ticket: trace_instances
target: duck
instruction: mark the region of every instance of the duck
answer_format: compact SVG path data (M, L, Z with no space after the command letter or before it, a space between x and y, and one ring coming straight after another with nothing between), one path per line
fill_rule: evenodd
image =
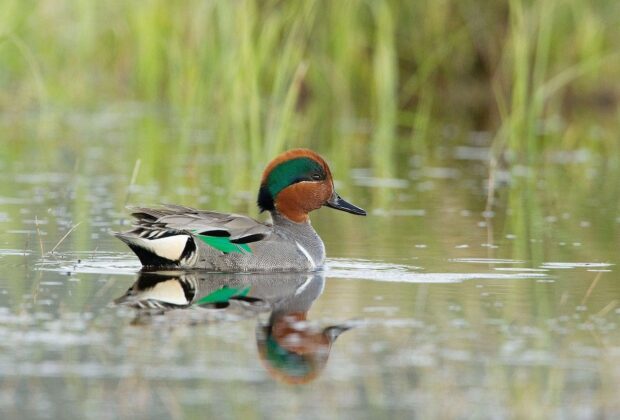
M323 293L325 282L325 272L315 272L309 274L296 274L307 277L298 278L296 289L279 299L270 298L271 312L267 322L257 322L255 333L259 359L269 375L280 382L291 385L300 385L314 381L325 369L334 343L341 334L357 326L359 322L352 320L324 325L310 320L308 314L313 303ZM290 291L291 285L296 283L292 272L287 278L271 280L276 285L286 284ZM249 290L251 295L259 295L263 290L255 286Z
M309 213L324 206L356 215L366 216L366 211L342 199L335 189L331 171L326 161L317 153L308 149L293 149L280 154L268 163L262 175L256 202L261 213L268 212L271 220L262 222L245 215L202 210L180 205L165 204L158 207L130 207L135 223L130 231L115 233L138 257L144 269L199 269L218 272L310 272L322 269L326 258L325 247L320 237L311 225Z
M341 334L357 326L358 322L351 320L327 324L311 321L308 314L313 304L322 294L325 286L325 272L321 271L306 273L291 272L273 273L220 273L198 270L140 271L136 280L123 295L113 300L116 305L135 309L135 317L131 325L148 325L154 322L168 322L172 325L194 325L202 323L233 322L248 319L256 319L255 338L259 361L270 376L282 383L295 385L308 383L319 377L326 367L333 345Z

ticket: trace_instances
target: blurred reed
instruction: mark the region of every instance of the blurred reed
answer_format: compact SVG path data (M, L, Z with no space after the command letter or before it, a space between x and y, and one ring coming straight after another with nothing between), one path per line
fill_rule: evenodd
M511 0L488 3L483 9L474 0L406 1L402 0L346 1L305 0L292 2L247 0L214 0L118 2L4 0L0 5L0 106L5 113L67 115L78 109L98 110L117 103L137 103L152 107L180 128L174 139L155 133L136 138L136 150L126 161L142 160L145 174L160 171L163 164L187 167L186 176L201 165L198 155L225 156L236 168L209 174L215 183L227 182L232 190L246 188L269 158L282 149L300 145L317 149L339 162L338 171L347 171L351 165L370 166L378 176L393 176L397 157L417 152L424 158L433 154L437 147L453 145L445 127L457 126L460 131L490 131L495 160L509 163L536 164L549 148L586 149L605 153L616 148L617 117L611 125L602 122L617 109L620 29L613 19L620 14L618 2L574 0ZM594 139L592 126L599 128Z

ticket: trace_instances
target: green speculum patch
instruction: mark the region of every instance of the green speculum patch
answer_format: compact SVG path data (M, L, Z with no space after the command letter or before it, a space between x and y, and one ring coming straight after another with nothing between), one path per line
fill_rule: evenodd
M313 174L318 173L324 176L324 170L320 164L314 160L306 157L300 157L281 163L272 170L267 179L267 186L272 197L275 198L278 193L290 185L304 180L311 181Z
M202 305L212 303L219 303L228 302L231 298L238 297L236 298L248 296L247 295L250 290L250 287L243 288L243 289L231 287L223 287L201 298L201 299L194 303L194 305Z
M252 253L252 251L247 244L236 244L231 242L229 238L225 237L219 237L203 235L197 235L203 242L212 247L224 253Z

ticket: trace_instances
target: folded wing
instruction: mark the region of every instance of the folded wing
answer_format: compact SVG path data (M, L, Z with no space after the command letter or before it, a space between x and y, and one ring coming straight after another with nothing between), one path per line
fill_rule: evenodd
M174 232L183 232L192 234L219 237L227 237L231 243L244 244L259 241L270 235L272 231L272 226L257 221L247 216L199 210L189 207L174 205L166 205L156 208L139 207L131 208L132 214L136 219L134 233L142 237L153 239L169 235Z

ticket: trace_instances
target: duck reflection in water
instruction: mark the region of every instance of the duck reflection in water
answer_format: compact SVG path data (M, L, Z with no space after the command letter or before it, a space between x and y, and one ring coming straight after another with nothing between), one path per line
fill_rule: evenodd
M164 315L177 321L194 323L218 321L231 321L257 316L256 339L259 356L266 370L276 379L291 384L307 383L316 378L325 368L333 343L339 335L350 328L346 323L341 325L319 326L307 320L307 314L314 301L321 295L325 282L324 274L319 272L306 274L294 273L226 275L222 273L172 272L143 272L124 295L115 300L116 304L133 307L137 310L135 324L152 320L156 315ZM261 322L258 314L269 311L268 322Z

